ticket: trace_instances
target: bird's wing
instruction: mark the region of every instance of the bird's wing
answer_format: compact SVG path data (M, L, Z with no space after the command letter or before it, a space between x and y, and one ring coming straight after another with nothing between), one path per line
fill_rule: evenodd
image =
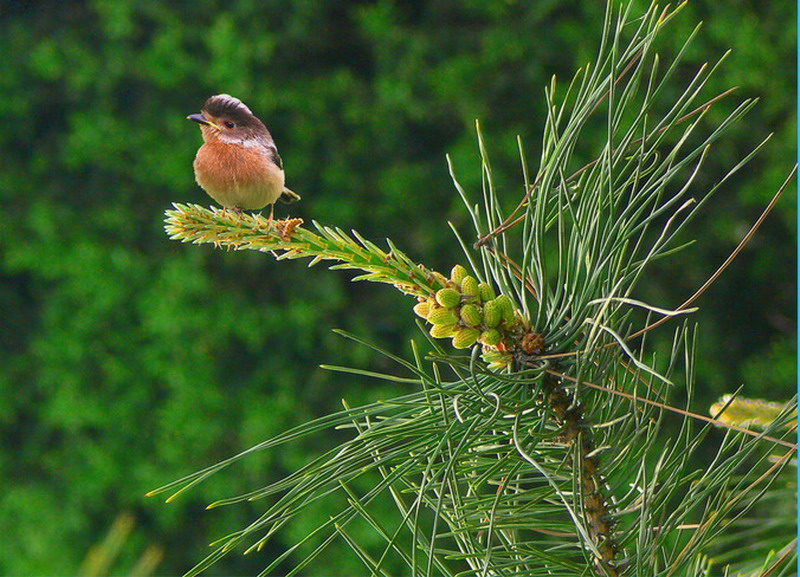
M271 144L266 146L268 156L274 163L276 165L282 170L283 166L282 160L274 144Z

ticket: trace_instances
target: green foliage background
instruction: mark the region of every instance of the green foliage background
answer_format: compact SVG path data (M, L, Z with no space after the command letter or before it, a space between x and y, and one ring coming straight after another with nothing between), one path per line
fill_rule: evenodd
M473 120L480 119L492 156L495 175L512 207L523 191L515 135L520 134L535 159L544 109L543 88L554 73L563 83L595 53L604 7L602 1L435 1L397 2L99 0L67 2L3 2L0 6L0 207L0 472L0 575L74 574L89 547L100 540L118 512L132 510L139 526L118 567L124 572L149 542L167 548L159 574L180 574L205 555L209 541L241 526L252 513L240 508L202 511L210 500L261 486L271 477L305 462L314 445L252 459L168 506L143 498L145 491L239 451L285 428L338 407L342 396L353 404L398 393L399 387L351 379L318 369L320 362L385 370L383 360L330 332L336 326L401 353L417 334L408 299L382 286L349 283L349 275L245 253L227 254L167 241L162 214L172 201L211 203L194 182L190 164L201 139L196 126L184 120L212 93L227 92L242 98L271 128L286 164L288 184L305 196L290 214L358 231L375 241L389 236L412 257L442 271L463 258L445 220L465 229L466 217L448 176L444 155L449 152L465 189L476 191L481 177ZM797 17L794 2L693 1L670 29L676 50L698 20L706 21L688 59L697 65L734 50L711 91L739 86L739 97L762 96L762 104L720 145L697 186L698 195L769 132L777 133L765 152L724 190L692 231L702 242L648 281L642 299L674 307L700 285L733 248L780 184L796 158ZM747 251L702 299L697 411L744 383L747 396L779 400L791 396L796 380L796 185ZM233 555L214 571L249 575L265 565L264 558ZM338 559L326 574L357 574L359 565ZM724 100L712 117L734 106Z

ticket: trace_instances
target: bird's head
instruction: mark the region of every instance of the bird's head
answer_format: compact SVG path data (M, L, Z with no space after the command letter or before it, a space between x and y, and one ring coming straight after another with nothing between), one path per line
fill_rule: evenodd
M217 94L208 98L201 109L201 113L188 115L187 119L199 123L205 142L219 140L224 142L248 145L269 143L273 140L266 127L241 100L227 94Z

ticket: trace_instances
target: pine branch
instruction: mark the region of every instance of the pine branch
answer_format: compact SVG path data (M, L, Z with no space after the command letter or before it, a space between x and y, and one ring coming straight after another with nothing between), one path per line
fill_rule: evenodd
M400 292L419 297L430 297L447 284L444 276L412 261L390 244L391 251L387 253L354 232L355 240L342 231L314 223L320 235L304 228L302 219L288 219L271 223L261 215L176 203L173 210L167 210L165 229L171 238L196 244L212 244L216 247L237 250L255 250L275 253L278 259L313 258L310 266L322 260L339 261L332 268L363 270L365 274L354 279L393 284Z
M320 234L302 227L302 219L288 219L270 222L261 215L190 205L174 204L174 210L166 210L166 230L170 238L196 244L212 244L217 248L271 252L279 259L312 258L311 265L323 260L337 261L331 268L361 270L363 274L352 279L391 284L403 293L417 297L414 313L431 323L430 335L436 338L451 338L455 348L467 349L481 342L484 358L492 368L510 367L516 351L530 355L542 353L544 346L543 336L529 329L529 324L507 295L495 296L495 290L487 283L480 283L461 265L454 266L449 279L440 273L414 262L389 241L390 251L386 252L353 230L352 237L342 230L314 224Z
M172 239L199 244L211 243L217 248L271 252L279 259L313 258L312 264L323 260L338 261L332 268L363 270L364 274L353 279L393 284L399 291L418 297L414 312L432 324L430 332L434 338L452 338L454 347L461 349L470 348L479 342L483 345L483 356L492 368L512 367L519 371L534 365L545 349L544 336L530 329L530 322L516 309L508 295L496 296L493 288L486 282L480 282L461 265L454 265L450 278L414 262L390 243L391 250L388 254L354 231L353 238L342 231L314 223L320 235L302 227L301 219L288 219L270 222L260 215L174 203L175 210L166 211L166 230ZM610 576L619 575L615 559L618 546L614 539L607 501L602 489L604 480L599 470L599 460L593 454L597 446L580 405L574 402L557 379L548 374L543 383L543 394L538 401L541 411L550 415L557 426L563 429L563 441L567 447L578 447L582 496L585 501L589 535L597 552L595 562L599 570Z

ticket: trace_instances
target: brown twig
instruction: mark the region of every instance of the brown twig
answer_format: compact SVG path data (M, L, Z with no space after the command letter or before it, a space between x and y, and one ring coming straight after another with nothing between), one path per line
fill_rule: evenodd
M795 446L778 460L765 472L756 479L751 484L725 503L726 509L730 510L737 502L742 500L746 495L766 479L770 479L777 470L784 466L789 459L796 453L797 448ZM707 530L707 526L711 524L720 512L715 510L710 513L708 519L702 523L701 527L686 544L673 563L673 567L667 575L669 576L674 574L676 568L691 551L701 531Z
M763 223L766 218L772 211L792 180L796 174L798 167L796 163L785 180L768 205L738 245L720 266L706 281L698 290L675 310L680 311L684 310L688 307L708 289L727 268L750 241ZM651 330L665 323L671 317L664 317L638 331L627 338L627 340L634 339Z
M774 574L774 572L790 558L793 553L796 553L797 545L797 537L783 548L779 557L769 568L757 577L769 577Z
M515 218L514 217L529 201L531 195L541 182L542 176L540 175L535 182L531 185L521 201L511 214L496 228L480 238L474 245L476 249L483 246L496 236L506 231L520 223L525 218L525 214ZM673 126L676 126L703 112L725 97L736 91L739 87L733 87L723 92L709 100L695 109L676 120ZM585 172L599 162L598 158L581 167L563 182L568 183L572 182ZM644 140L644 136L635 140L630 143L631 147L639 144ZM656 133L661 134L667 130L672 126L666 126L659 129ZM605 95L598 103L599 104L605 97Z
M547 372L555 376L587 387L606 392L622 397L635 402L639 402L652 405L661 409L706 422L725 428L763 439L796 451L798 444L761 434L745 428L730 424L699 414L677 408L663 403L640 397L621 391L605 387L586 381L581 380L550 369Z

